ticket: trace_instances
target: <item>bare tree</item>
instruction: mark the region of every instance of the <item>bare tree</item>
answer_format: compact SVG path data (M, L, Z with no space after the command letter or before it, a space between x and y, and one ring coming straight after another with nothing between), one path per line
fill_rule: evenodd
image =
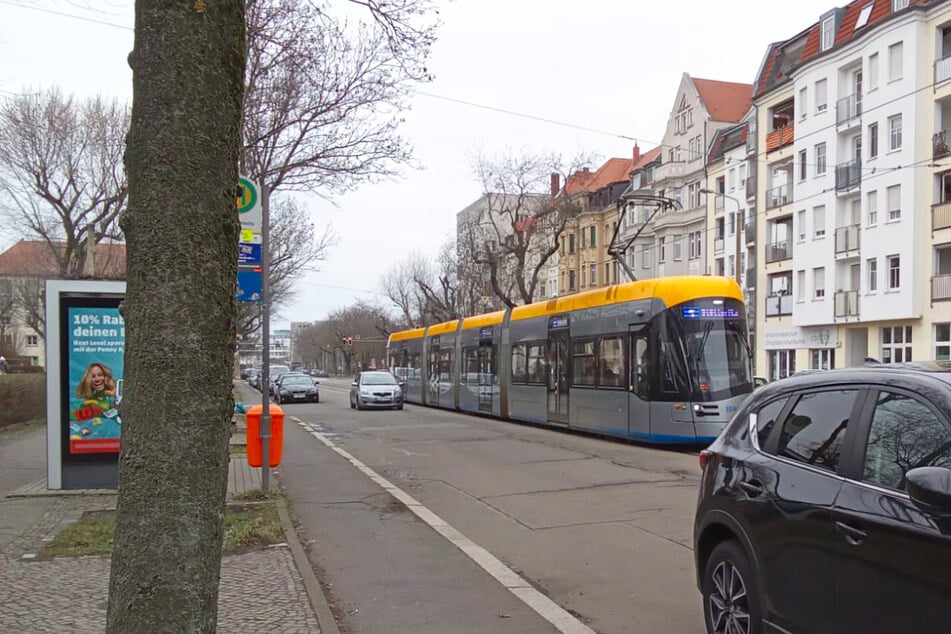
M41 93L26 93L7 98L0 104L0 191L8 202L0 212L25 237L48 243L60 277L69 278L83 276L87 242L119 239L120 232L116 222L126 203L127 185L121 162L129 120L128 106L98 97L84 100L63 96L58 89L53 88Z
M459 219L460 259L478 266L469 273L479 281L488 279L486 294L490 293L504 305L511 307L533 301L541 272L558 250L560 238L568 221L580 212L580 206L562 191L557 183L564 183L577 166L588 162L582 157L566 164L560 156L526 153L519 156L511 152L493 159L480 156L475 160L474 170L485 192L481 199L462 212Z
M236 320L235 281L237 271L236 252L239 231L234 192L238 174L245 51L244 0L218 0L214 2L135 2L135 45L128 59L133 71L133 108L124 163L129 177L129 207L120 220L128 243L127 293L122 309L126 322L125 376L128 384L122 403L122 435L115 542L112 559L106 631L111 633L148 631L215 632L228 466L228 444L233 403L231 378Z
M371 10L369 22L352 24L334 15L327 2L291 0L249 0L247 14L249 41L243 126L244 144L242 170L273 188L313 192L325 196L345 192L366 181L395 175L398 166L410 160L410 148L397 132L402 121L398 113L406 108L412 85L430 79L425 63L435 36L434 12L430 0L350 0Z
M45 287L44 280L35 276L17 278L13 283L13 297L14 313L21 322L36 332L39 337L45 340L45 315L46 311L45 296Z

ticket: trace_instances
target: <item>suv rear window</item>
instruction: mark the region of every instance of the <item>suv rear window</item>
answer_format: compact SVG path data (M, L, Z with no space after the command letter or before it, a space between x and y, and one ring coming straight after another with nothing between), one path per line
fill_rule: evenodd
M833 471L837 470L846 430L858 390L831 390L804 394L800 396L784 422L776 451L778 455L804 463Z

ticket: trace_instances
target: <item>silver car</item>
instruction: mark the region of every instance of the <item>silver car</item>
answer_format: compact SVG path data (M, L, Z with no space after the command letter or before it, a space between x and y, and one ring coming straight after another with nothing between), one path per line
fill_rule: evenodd
M350 407L362 410L366 408L390 408L399 410L403 409L403 394L401 385L394 375L386 371L366 371L358 374L355 381L351 384L350 395Z

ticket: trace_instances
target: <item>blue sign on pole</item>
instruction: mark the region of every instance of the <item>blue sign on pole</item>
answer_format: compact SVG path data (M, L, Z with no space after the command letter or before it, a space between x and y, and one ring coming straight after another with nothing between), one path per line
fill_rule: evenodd
M239 243L238 248L238 265L253 265L258 266L261 264L262 246L260 243Z
M237 276L237 288L236 299L240 302L259 302L262 298L262 273L260 268L250 268L246 269L239 269Z

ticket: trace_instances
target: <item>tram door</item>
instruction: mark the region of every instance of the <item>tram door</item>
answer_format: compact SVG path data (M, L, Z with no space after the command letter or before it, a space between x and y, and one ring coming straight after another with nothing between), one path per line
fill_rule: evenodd
M492 345L481 345L478 350L478 361L479 371L478 375L479 395L479 410L481 413L492 414L495 396L497 389L496 348Z
M570 361L570 342L568 330L549 332L548 351L548 419L552 422L568 424L569 420L569 383Z
M630 366L630 378L628 404L628 432L635 436L647 435L651 433L650 417L651 375L649 362L648 337L647 332L640 326L630 326L630 348L629 352Z

